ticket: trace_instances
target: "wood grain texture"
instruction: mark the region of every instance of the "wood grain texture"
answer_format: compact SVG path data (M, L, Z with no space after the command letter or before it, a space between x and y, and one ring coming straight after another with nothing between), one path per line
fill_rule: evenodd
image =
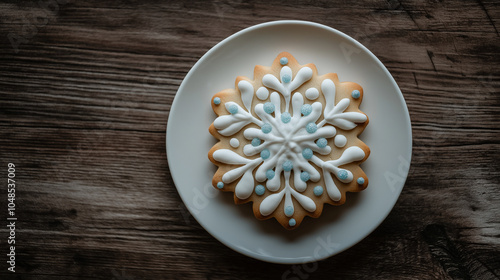
M498 279L500 275L500 25L500 5L495 1L294 1L94 1L43 1L2 1L0 7L0 164L3 171L10 161L16 164L18 218L16 274L7 271L6 258L8 230L1 226L0 279L326 279L334 276L340 279ZM215 44L237 31L255 24L280 19L310 20L333 27L357 39L372 51L389 69L403 92L412 120L414 147L410 174L399 200L390 215L373 233L349 250L318 263L293 266L264 263L234 252L210 236L187 212L172 182L165 155L165 129L171 104L183 78L198 59ZM0 218L5 221L7 172L1 171Z

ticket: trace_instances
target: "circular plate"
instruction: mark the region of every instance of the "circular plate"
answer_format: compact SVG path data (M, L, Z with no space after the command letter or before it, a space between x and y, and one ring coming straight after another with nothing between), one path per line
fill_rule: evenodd
M227 38L208 51L191 69L180 86L172 105L167 126L166 145L170 171L178 191L187 208L197 221L213 236L224 244L238 252L260 260L277 263L302 263L320 260L338 253L356 244L373 231L389 214L400 194L408 173L412 147L411 125L408 111L403 96L394 79L380 61L367 49L354 39L330 27L306 21L275 21L254 26L243 30ZM216 93L227 88L234 88L236 76L252 77L255 65L271 65L275 57L282 51L290 52L301 64L314 63L320 75L332 72L338 74L339 80L356 82L364 88L364 97L360 109L369 116L370 123L360 137L371 149L371 156L361 165L370 180L368 188L360 193L348 193L346 205L338 206L327 205L318 219L306 218L299 228L289 232L273 219L263 221L255 219L250 204L234 205L233 193L222 193L211 187L211 179L217 168L208 160L208 151L217 142L207 131L216 116L211 109L211 97Z

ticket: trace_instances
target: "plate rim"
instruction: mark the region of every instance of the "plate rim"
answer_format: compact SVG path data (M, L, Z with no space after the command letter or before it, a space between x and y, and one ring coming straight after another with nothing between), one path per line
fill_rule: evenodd
M413 147L413 140L411 120L407 104L400 88L397 84L394 78L382 62L367 48L355 39L344 33L332 27L322 24L310 21L298 20L276 20L262 23L250 26L239 31L227 37L212 47L204 54L200 58L190 69L182 81L174 97L167 119L165 143L166 147L166 154L169 171L172 164L172 160L169 156L169 152L173 147L169 148L169 132L172 126L170 121L170 116L175 113L178 101L177 94L182 91L185 86L184 82L190 78L198 67L214 52L227 42L244 34L261 28L278 25L303 25L323 29L341 37L364 51L373 59L389 78L391 83L397 91L399 100L402 104L405 120L407 124L407 133L409 140L407 154L405 158L410 163L405 175L400 174L402 179L402 184L394 198L388 211L382 215L378 223L357 241L336 252L327 254L318 258L314 258L310 260L304 261L304 258L286 258L262 255L257 254L234 245L233 243L227 242L206 228L188 206L187 199L179 190L176 183L176 175L170 172L174 185L182 201L193 218L214 238L226 246L239 253L248 257L262 261L279 264L299 264L319 261L341 253L346 250L357 244L367 237L384 222L393 209L400 196L410 172Z

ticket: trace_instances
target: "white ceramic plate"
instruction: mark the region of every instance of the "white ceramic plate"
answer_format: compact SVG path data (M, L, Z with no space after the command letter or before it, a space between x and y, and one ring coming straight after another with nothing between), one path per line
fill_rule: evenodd
M179 88L171 108L167 129L166 145L170 171L179 194L192 215L208 232L225 245L245 255L265 261L279 263L301 263L320 260L338 253L354 245L368 235L382 222L392 209L403 187L408 173L412 147L411 125L408 111L402 93L386 68L369 50L350 37L332 28L311 22L297 21L275 21L254 26L241 31L223 40L204 55L189 72ZM216 116L211 109L211 97L221 90L234 87L236 76L253 77L254 65L270 65L281 51L289 51L301 64L314 63L320 75L331 72L338 73L339 80L356 82L364 88L364 98L360 108L370 117L370 123L360 137L371 149L371 155L362 165L370 181L367 189L359 193L349 193L346 204L339 206L326 205L319 219L306 218L298 229L287 231L273 219L261 221L254 217L250 204L234 205L233 194L220 192L211 187L211 180L216 169L206 155L216 141L207 131Z

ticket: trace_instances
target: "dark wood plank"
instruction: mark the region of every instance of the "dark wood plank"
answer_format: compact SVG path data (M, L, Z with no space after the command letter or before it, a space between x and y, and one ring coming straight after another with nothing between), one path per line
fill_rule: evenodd
M37 2L3 1L0 5L0 165L15 162L17 167L18 241L16 274L8 272L5 259L7 229L0 229L2 261L0 279L323 279L336 276L341 279L495 279L500 277L500 38L499 34L500 6L496 1L461 2L379 1L247 1L235 0L209 1L58 1L62 4L43 7ZM353 248L321 262L295 266L264 263L236 253L215 240L189 215L173 185L165 155L165 128L173 98L183 78L198 59L214 45L231 34L254 24L279 19L311 20L334 27L357 39L377 55L395 77L404 95L412 118L414 151L409 178L394 210L378 229ZM1 217L5 222L6 188L1 187ZM0 175L4 182L6 173Z

